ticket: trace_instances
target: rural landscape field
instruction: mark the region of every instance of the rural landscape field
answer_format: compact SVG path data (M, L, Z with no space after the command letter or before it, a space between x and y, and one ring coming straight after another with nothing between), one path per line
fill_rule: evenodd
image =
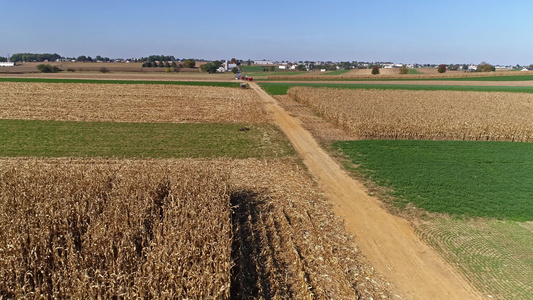
M501 82L468 80L468 85L447 85L406 81L397 89L399 82L372 84L366 89L360 82L328 83L291 83L260 83L268 90L272 91L287 108L308 120L308 128L322 138L323 145L337 151L341 162L360 180L364 181L372 194L377 194L390 211L409 219L419 235L461 271L464 276L489 299L530 299L533 295L533 272L531 244L531 211L533 195L530 187L533 182L531 166L531 106L533 95L527 90L517 91L532 84L528 77L514 77L519 83L513 91L504 81L514 79L502 77ZM325 120L346 132L346 138L331 130L333 138L322 132L317 119Z
M0 82L1 129L0 160L0 252L0 296L5 299L30 297L73 298L181 298L214 299L260 298L269 299L294 298L391 298L392 291L366 260L307 173L287 140L275 125L255 92L231 82L229 88L213 82L207 86L152 83L82 83L78 81L38 82L19 78L18 82Z
M89 68L67 74L9 73L0 75L0 299L68 298L311 299L448 299L468 297L475 299L529 299L533 297L533 203L532 196L533 86L530 76L507 73L480 76L425 74L403 77L391 71L371 78L364 72L348 72L280 75L264 72L243 88L232 74L141 74L122 69L103 74ZM326 179L330 168L340 175L347 171L353 184L338 187ZM315 151L305 144L312 141L333 160L312 162ZM422 257L421 265L402 262L397 253ZM459 290L430 281L449 277L458 282ZM405 225L400 233L386 226L390 219ZM344 209L339 197L364 211ZM412 248L397 243L409 238Z

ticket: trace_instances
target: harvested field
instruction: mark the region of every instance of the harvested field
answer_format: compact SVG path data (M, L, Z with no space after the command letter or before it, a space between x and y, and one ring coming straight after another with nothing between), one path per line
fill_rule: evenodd
M153 85L79 84L70 83L65 84L0 82L0 119L23 119L77 121L147 122L186 123L269 123L268 118L257 96L253 91L234 88L185 86Z
M288 95L299 102L307 104L318 113L329 119L337 125L356 134L362 139L401 139L510 141L533 142L533 95L523 93L431 91L378 90L351 90L299 87L289 89Z
M0 296L7 298L40 297L110 298L118 297L214 299L247 298L279 299L286 298L378 299L391 297L385 284L376 277L372 268L367 265L326 202L314 191L312 181L294 160L150 160L0 159L0 253Z

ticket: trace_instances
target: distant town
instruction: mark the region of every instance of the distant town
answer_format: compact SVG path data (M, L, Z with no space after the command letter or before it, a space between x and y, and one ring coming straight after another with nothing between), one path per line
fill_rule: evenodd
M142 67L166 67L170 68L187 67L195 67L195 63L204 64L211 63L212 67L208 72L227 72L238 66L264 66L266 71L287 70L309 71L314 70L328 71L345 69L369 69L376 65L382 68L400 68L404 66L408 68L437 68L440 64L399 63L395 62L385 61L368 62L364 61L291 61L255 60L249 59L245 60L232 58L233 59L210 60L194 58L179 58L169 55L152 55L147 57L135 58L111 58L98 55L94 57L82 55L77 57L65 57L55 53L49 54L19 53L4 57L0 56L0 67L10 67L15 65L20 62L98 62L121 63L142 63ZM477 66L481 64L491 64L486 62L480 62L477 64L470 62L468 63L461 63L445 64L448 70L462 70L470 72L477 72ZM493 69L501 69L529 71L533 70L533 64L529 65L517 65L491 65Z

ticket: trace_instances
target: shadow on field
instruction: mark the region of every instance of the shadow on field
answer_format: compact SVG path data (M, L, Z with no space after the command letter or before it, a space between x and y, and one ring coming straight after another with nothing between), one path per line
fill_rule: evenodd
M258 229L262 222L261 217L261 204L263 201L257 192L248 190L236 191L231 195L230 200L232 208L232 225L233 229L232 256L233 265L231 273L231 284L230 295L231 299L255 299L259 298L268 299L273 299L272 280L272 271L269 265L267 256L274 250L265 245L261 234Z

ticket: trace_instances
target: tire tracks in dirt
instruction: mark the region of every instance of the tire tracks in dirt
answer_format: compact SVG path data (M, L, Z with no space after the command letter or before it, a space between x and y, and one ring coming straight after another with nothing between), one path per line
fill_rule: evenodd
M275 122L287 136L307 167L310 173L318 183L328 201L333 205L334 212L345 220L347 230L354 235L357 245L363 254L378 272L396 288L394 292L404 299L484 299L481 293L472 287L460 273L446 262L442 257L420 239L415 233L411 225L404 219L390 214L381 205L378 199L369 196L365 187L346 173L318 144L310 133L304 129L299 119L291 116L269 95L255 83L250 83L251 87L258 93Z

